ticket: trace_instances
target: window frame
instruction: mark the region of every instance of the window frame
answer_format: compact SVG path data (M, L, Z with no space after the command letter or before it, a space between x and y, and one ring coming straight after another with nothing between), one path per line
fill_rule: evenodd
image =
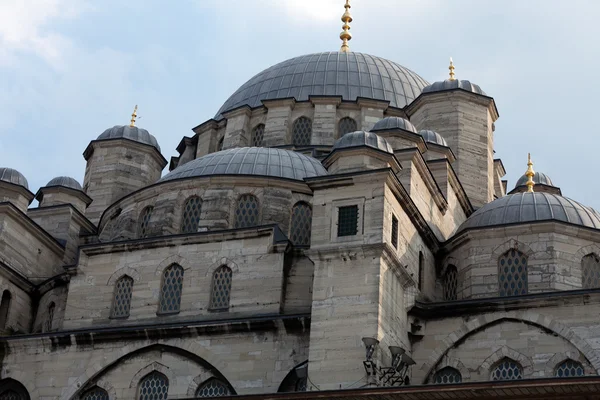
M391 225L390 238L391 243L394 248L394 249L398 249L399 224L398 218L392 213Z
M106 396L104 397L108 400L110 400L110 396L107 390L96 385L82 393L82 395L80 397L81 400L87 400L86 397L87 396L92 395L94 391L98 391L103 392Z
M509 357L503 357L503 358L494 364L490 370L489 374L490 380L491 381L495 381L495 382L520 380L524 379L524 369L521 363ZM505 363L506 362L511 362L515 364L519 369L520 373L520 377L518 378L510 379L506 380L498 379L493 379L495 372L499 367L501 365Z
M346 134L349 133L360 130L359 129L357 120L349 116L346 116L339 119L337 125L338 134L338 138L340 138ZM354 124L355 129L344 133L342 133L342 123L347 120L351 120Z
M572 359L571 358L567 358L557 364L554 368L554 373L553 377L560 378L576 378L586 376L584 364L580 362ZM574 375L566 376L564 375L560 376L558 375L558 371L563 365L569 363L578 364L575 368L581 368L582 374L580 375Z
M213 312L227 312L231 307L231 297L233 278L233 270L227 264L223 264L216 268L212 275L211 284L210 301L208 309ZM217 307L214 300L216 283L215 281L218 274L220 270L227 270L230 276L229 279L229 286L227 294L227 307L223 306Z
M170 386L170 382L167 376L159 371L155 370L150 372L140 379L138 383L137 388L136 399L138 400L142 400L141 397L142 396L141 392L143 383L147 380L153 375L162 376L166 382L167 393L166 394L165 400L169 398L168 397Z
M261 202L258 196L252 193L241 193L237 198L235 205L235 209L233 215L234 220L233 223L233 228L236 229L252 228L253 227L260 226L262 219L262 211ZM242 200L245 196L250 196L256 199L257 207L256 223L253 225L238 226L238 211L240 207Z
M251 130L250 145L252 147L264 147L264 135L266 126L267 125L263 123L259 123ZM261 138L260 142L257 145L256 140L256 134L258 131L260 127L262 129Z
M181 214L180 229L179 233L184 234L188 234L197 233L200 227L200 223L202 220L202 211L203 201L201 197L197 195L192 195L187 197L183 205L183 208ZM189 231L183 230L186 222L186 215L188 204L193 200L198 200L198 206L199 210L198 215L198 219L196 223L196 231Z
M183 284L184 280L185 272L184 268L180 265L176 263L172 263L166 267L163 271L161 275L161 284L160 289L158 306L156 314L160 316L175 315L181 313L181 305L183 294L184 285ZM164 288L166 276L167 271L171 268L177 268L181 269L181 286L180 290L178 306L177 310L169 311L163 311L163 305L162 307L164 296Z
M110 313L110 319L128 319L131 313L131 304L132 300L133 288L135 283L134 279L130 276L126 274L124 274L117 279L114 284L112 303ZM131 283L131 288L129 294L129 299L127 311L127 315L116 316L114 312L116 303L116 297L119 283L124 280L129 280Z
M458 300L458 268L453 264L449 264L446 268L443 276L442 283L442 295L444 301L454 301ZM455 275L454 280L455 283L452 291L449 290L448 285L449 273L453 273ZM451 292L453 292L453 296L446 295ZM449 297L454 297L450 299Z
M442 368L441 368L434 373L432 380L432 384L437 384L435 385L444 384L453 384L462 383L462 375L460 371L456 368L450 366L446 366ZM446 371L450 371L454 372L458 376L460 380L457 382L436 382L437 378L443 373Z
M364 213L365 197L360 197L358 198L353 198L337 200L332 201L330 211L331 219L330 238L331 242L336 242L340 243L347 242L351 242L361 240L364 234ZM356 235L348 236L337 236L339 219L339 207L358 205L358 231Z
M423 291L424 285L424 280L425 272L424 270L425 266L424 259L424 255L422 251L419 251L419 255L418 274L418 287L419 291Z
M0 330L4 330L7 328L10 315L10 308L12 301L12 294L9 289L5 289L2 293L0 304ZM5 305L5 300L7 301ZM5 298L6 294L6 300Z
M312 230L312 205L306 201L300 200L295 203L292 207L292 211L290 215L289 232L288 236L293 245L297 247L310 247L311 238ZM293 241L294 232L296 224L294 224L294 213L297 207L307 207L310 219L308 226L308 230L307 234L308 238L308 244L298 244Z
M591 289L600 288L600 277L597 276L600 271L600 258L597 254L592 252L582 257L581 262L581 289ZM586 275L591 275L596 275L597 284L591 286L586 284ZM586 265L585 263L588 258L593 258L595 265ZM597 270L595 271L591 270L595 267Z
M501 254L497 259L498 283L498 297L502 297L504 298L520 296L529 294L528 281L528 256L523 252L515 248L511 248ZM508 253L515 252L525 259L524 270L524 280L523 284L525 293L520 293L514 294L514 291L511 291L512 294L507 294L505 290L503 295L502 281L507 280L508 275L504 275L503 270L504 265L501 265L502 260L505 256L508 261Z
M140 213L138 217L137 230L137 238L141 239L150 238L148 230L150 226L152 215L154 211L154 207L151 205L147 205L149 206L144 207ZM146 214L148 214L148 218L146 222L144 222Z
M313 134L313 120L307 116L303 115L295 119L292 124L292 145L296 147L306 147L311 146ZM308 142L307 144L301 143L297 143L296 138L296 127L300 120L307 120L309 123Z
M201 396L199 392L211 383L216 382L226 389L228 393L223 395L215 396L210 396L213 397L223 397L234 396L235 392L232 390L231 386L222 380L216 377L212 377L207 379L203 382L199 384L194 393L194 398L209 398L209 397Z

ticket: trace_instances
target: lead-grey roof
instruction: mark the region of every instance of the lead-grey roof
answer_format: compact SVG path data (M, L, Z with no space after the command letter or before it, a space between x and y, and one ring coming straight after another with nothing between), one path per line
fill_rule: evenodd
M592 228L600 229L600 213L573 200L556 194L535 192L533 193L518 193L502 197L483 206L474 213L460 226L459 231L471 228L480 228L515 223L524 223L538 221L553 220L565 222Z
M128 125L123 126L119 125L108 129L98 136L97 140L101 140L116 139L122 138L132 140L141 143L149 145L154 147L160 152L160 147L155 137L146 130L135 126L132 127Z
M11 168L3 167L0 170L0 181L3 181L22 186L28 189L28 184L27 180L23 174L16 170Z
M218 112L215 119L221 119L224 112L246 105L254 108L262 105L261 101L271 99L294 98L298 101L306 101L311 96L341 96L343 100L355 101L359 97L389 101L392 107L404 107L419 95L428 82L412 71L396 63L376 56L355 52L344 53L340 52L324 52L301 56L284 61L261 72L242 85L224 104Z
M327 175L327 171L317 159L289 150L270 148L250 147L230 149L206 155L182 165L160 179L159 182L185 178L214 175L248 175L267 176L299 180L310 177Z
M399 117L387 117L380 120L373 126L372 131L384 131L397 129L401 129L418 134L417 130L411 122L406 119Z
M549 176L543 173L539 172L535 172L534 177L533 175L533 180L535 184L541 184L549 186L554 186L553 182L552 181ZM528 178L526 175L524 175L520 177L515 186L516 187L522 186L526 185Z
M442 146L448 147L448 145L445 139L438 133L434 131L430 130L420 130L419 133L427 143L433 143Z
M370 147L393 154L393 149L386 139L379 136L373 132L359 131L355 131L346 134L336 141L333 146L333 150L338 149L355 147L366 146Z
M484 92L479 85L474 84L467 80L460 80L456 79L452 80L437 81L430 85L423 88L422 92L425 93L442 91L447 90L460 89L487 96L485 92Z
M75 179L70 177L64 176L60 176L52 179L48 182L46 186L61 186L69 188L76 190L83 191L82 187L79 182Z

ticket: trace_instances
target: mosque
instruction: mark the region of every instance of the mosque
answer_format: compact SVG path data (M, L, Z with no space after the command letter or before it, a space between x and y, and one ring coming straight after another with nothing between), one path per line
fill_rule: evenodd
M495 123L499 116L494 98L473 82L457 79L452 62L446 81L430 83L406 67L376 56L350 51L350 0L346 0L340 51L303 55L269 67L243 84L208 121L202 122L177 147L178 156L166 160L155 137L136 124L136 110L129 125L111 127L92 140L82 154L87 163L82 185L71 177L56 177L34 193L21 173L8 167L0 168L0 400L153 400L198 398L387 400L392 399L596 399L600 390L600 213L565 196L547 175L534 171L531 158L513 189L504 178L506 171L494 151ZM35 198L40 206L29 208Z

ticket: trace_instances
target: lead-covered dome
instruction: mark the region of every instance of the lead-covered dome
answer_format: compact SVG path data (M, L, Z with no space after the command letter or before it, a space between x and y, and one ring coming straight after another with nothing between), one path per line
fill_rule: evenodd
M355 52L324 52L301 56L284 61L261 72L242 85L224 104L217 113L215 119L221 119L221 114L245 105L254 108L262 105L262 100L273 99L294 98L298 101L306 101L311 96L341 96L343 100L356 101L358 97L388 101L392 107L404 107L415 99L429 83L412 71L396 63L376 56Z
M333 150L340 149L364 146L366 146L393 154L393 149L386 139L379 136L373 132L361 131L354 131L346 134L336 141L333 146Z
M0 181L2 181L22 186L28 190L28 184L27 180L23 174L16 170L11 168L3 167L0 170Z
M373 126L372 131L388 131L396 129L400 129L408 131L414 133L418 133L416 127L408 120L404 118L398 117L387 117L380 120Z
M81 191L83 190L81 184L75 179L71 177L64 176L60 176L52 179L47 183L46 187L55 186L60 186L72 189Z
M160 153L160 147L155 137L146 130L135 126L126 125L124 126L119 125L108 129L98 136L97 140L121 139L127 139L155 147Z
M449 90L460 89L482 95L487 96L480 86L473 83L467 80L453 79L455 80L447 80L434 82L434 83L423 88L422 92L426 93L444 91Z
M472 228L481 228L509 224L551 220L560 221L591 228L600 229L600 213L573 200L556 194L535 192L533 193L518 193L502 197L483 206L474 213L460 226L459 231Z
M539 172L535 172L534 177L533 175L533 180L536 185L540 184L541 185L554 186L553 182L552 181L549 176L543 173ZM520 177L515 186L516 187L523 186L527 184L528 178L526 175L524 175Z
M300 180L311 177L327 175L327 171L317 159L289 150L270 148L250 147L234 148L206 155L178 167L159 180L158 182L195 177L215 175L245 175L266 176L289 179Z
M448 147L448 145L445 139L438 133L434 131L430 130L422 130L418 132L423 138L427 143L433 143L442 146Z

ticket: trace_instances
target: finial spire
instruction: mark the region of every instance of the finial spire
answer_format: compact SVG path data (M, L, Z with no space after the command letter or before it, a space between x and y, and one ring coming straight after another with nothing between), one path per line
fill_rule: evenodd
M134 127L135 126L135 122L137 117L137 111L138 107L139 106L135 105L134 110L131 116L130 127Z
M343 15L341 19L344 23L343 30L340 34L340 39L343 41L340 52L350 52L350 47L349 49L348 41L352 39L352 35L349 31L351 27L350 28L350 23L353 19L349 11L351 7L350 0L346 0L345 9L346 10Z
M449 76L450 76L449 80L452 81L456 80L455 75L455 71L454 73L455 68L454 66L452 57L450 57Z
M527 188L528 186L527 192L532 193L534 192L533 188L535 184L533 180L535 173L533 169L533 163L531 160L531 156L529 152L528 154L528 168L525 174L528 178L527 183L526 181Z

